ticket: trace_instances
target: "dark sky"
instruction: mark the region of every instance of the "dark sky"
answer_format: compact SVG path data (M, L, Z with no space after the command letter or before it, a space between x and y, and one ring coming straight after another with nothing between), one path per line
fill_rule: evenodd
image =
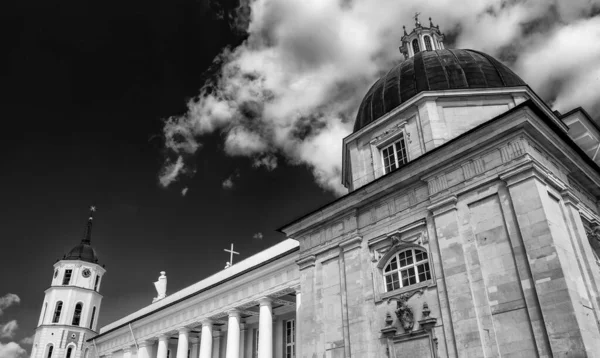
M233 242L242 259L285 239L274 229L332 200L333 196L316 186L307 168L281 165L274 172L252 168L249 159L225 157L219 138L202 139L205 146L196 158L198 174L184 183L190 189L185 197L180 194L182 185L163 190L158 184L157 175L163 160L161 132L163 118L184 113L186 101L197 94L205 78L204 72L224 46L234 46L244 40L230 29L226 12L236 6L235 1L224 1L221 10L203 0L141 1L96 1L66 0L55 2L35 1L14 1L0 6L0 25L3 54L0 58L0 89L2 124L0 147L2 170L0 177L0 259L3 269L0 279L0 296L13 292L22 299L19 306L9 308L0 318L0 324L16 318L20 327L14 341L33 335L46 289L51 281L54 262L81 240L90 203L97 206L92 241L107 271L101 292L104 296L99 325L104 325L150 303L156 292L152 283L163 269L167 272L169 293L187 286L223 268L229 256L222 250ZM223 190L220 183L237 170L239 177L233 190ZM264 234L262 241L251 238L257 231Z

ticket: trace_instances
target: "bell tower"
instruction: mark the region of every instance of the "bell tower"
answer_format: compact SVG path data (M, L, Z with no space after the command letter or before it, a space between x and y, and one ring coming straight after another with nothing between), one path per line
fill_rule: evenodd
M50 286L46 291L31 353L31 358L79 358L84 356L83 348L86 340L97 334L96 330L102 297L100 290L103 276L106 271L98 262L97 254L91 245L91 238L93 218L95 207L91 205L89 216L81 242L55 263Z

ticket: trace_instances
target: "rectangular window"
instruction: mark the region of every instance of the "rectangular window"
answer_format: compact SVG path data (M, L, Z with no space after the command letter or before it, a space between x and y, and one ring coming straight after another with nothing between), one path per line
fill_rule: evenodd
M62 285L69 285L72 273L72 270L70 269L66 269L64 275Z
M408 161L407 156L404 138L402 136L399 140L381 150L382 157L384 169L385 174L389 173L405 165Z
M296 328L295 325L295 319L285 321L285 358L296 358L295 341Z
M94 291L98 291L98 288L100 276L98 275L97 275L95 280Z

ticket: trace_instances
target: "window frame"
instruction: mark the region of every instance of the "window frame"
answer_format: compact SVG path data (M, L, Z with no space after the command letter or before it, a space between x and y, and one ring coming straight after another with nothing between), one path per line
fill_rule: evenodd
M72 277L73 270L71 269L65 269L63 276L62 285L65 286L71 285L70 284Z
M66 350L65 353L65 358L74 358L73 351L75 346L73 344L69 344L71 345L68 345Z
M50 342L47 346L45 357L46 358L52 358L53 350L54 345L51 343Z
M89 328L91 330L93 330L93 326L96 312L96 306L93 306L93 308L90 321Z
M100 275L97 274L96 277L94 285L94 291L99 292Z
M425 46L425 51L433 51L434 49L433 43L431 37L427 35L424 35L423 39Z
M417 247L406 247L399 250L395 250L393 254L382 267L382 273L384 286L383 289L384 293L388 293L421 286L425 283L429 283L433 278L429 254L428 251L423 248ZM412 283L404 284L405 278L402 273L406 271L408 274L407 280L413 277L416 282ZM417 252L425 254L425 258L417 262ZM390 266L395 259L396 268L386 272L386 269ZM402 266L400 261L405 260L407 263L410 258L411 262ZM388 277L392 277L391 284L392 285L391 289L389 288ZM411 255L402 257L401 255L410 251ZM419 272L419 267L425 267L423 273ZM397 281L393 281L393 275L396 274ZM420 276L425 274L425 279L421 280ZM396 289L393 282L397 282L398 286ZM412 269L413 276L410 275L410 271Z
M393 138L393 140L384 145L382 145L379 149L382 163L383 175L386 175L392 172L400 169L404 166L409 162L408 151L406 147L406 141L403 131ZM389 158L390 156L386 156L385 151L391 149L394 160L393 165L396 166L388 171L388 167L392 166L386 166L386 158ZM400 150L403 155L403 163L400 164L400 161L398 157L398 150L397 145L399 147L401 142L401 150Z
M83 304L82 302L78 302L75 306L73 313L73 316L71 325L76 326L80 326L81 324L81 320L83 312ZM79 305L79 309L78 311L78 307ZM77 323L76 321L77 318Z
M55 309L51 323L56 323L57 325L60 321L60 319L62 314L63 304L64 306L63 301L57 301L55 305Z
M414 38L411 44L413 49L414 55L415 55L420 52L421 52L419 42L417 38Z
M296 322L295 317L284 321L284 340L283 338L284 351L283 358L296 358ZM291 335L288 336L288 324L291 323ZM291 355L288 355L288 347L292 348L291 349ZM288 343L288 337L292 340Z

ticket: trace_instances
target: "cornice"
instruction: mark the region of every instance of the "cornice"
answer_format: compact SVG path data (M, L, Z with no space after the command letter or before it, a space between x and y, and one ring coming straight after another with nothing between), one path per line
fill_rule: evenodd
M457 197L453 194L452 196L445 198L433 203L426 208L432 213L433 216L437 216L450 211L456 210Z
M315 266L316 257L315 255L311 255L297 260L296 263L299 267L300 271Z

